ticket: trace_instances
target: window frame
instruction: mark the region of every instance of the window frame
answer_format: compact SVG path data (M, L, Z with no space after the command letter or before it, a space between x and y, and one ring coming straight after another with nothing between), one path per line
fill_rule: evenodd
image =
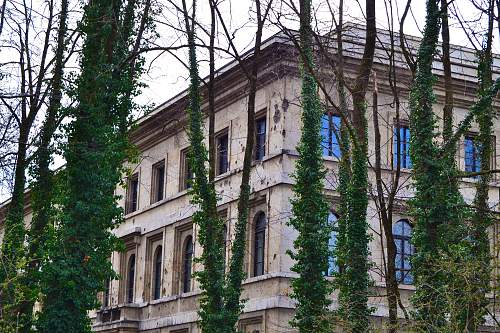
M126 303L129 304L134 303L135 293L136 266L137 262L135 253L133 253L128 257L127 265L127 269L126 292Z
M152 165L151 190L151 199L150 203L152 204L161 201L165 198L166 184L166 159L162 159ZM163 169L162 176L162 180L159 176L159 169ZM159 188L161 185L161 192L159 192Z
M187 293L192 291L192 285L191 287L192 281L193 266L194 246L194 237L190 234L184 238L183 242L181 262L181 289L182 293ZM187 251L187 245L190 244L191 246L190 252ZM189 258L187 257L189 253Z
M399 284L408 285L412 285L414 282L414 278L411 272L412 268L410 262L408 270L404 266L406 259L409 263L410 258L415 252L413 244L411 242L411 238L413 230L413 226L409 219L401 218L394 223L392 227L392 233L396 247L395 269L396 275L396 279ZM395 234L395 228L398 223L405 224L405 227L409 230L409 234L405 234L403 230L403 234ZM409 248L409 253L406 253L407 245ZM409 277L410 281L406 282L405 279ZM398 242L401 243L398 249ZM400 276L398 279L398 273L399 272ZM398 256L400 256L400 260L398 260Z
M339 267L335 259L334 251L338 240L338 229L335 225L330 232L328 243L329 254L328 257L328 267L326 273L325 271L325 276L330 277L335 273L339 272ZM330 224L330 216L335 216L334 224L338 224L337 223L340 217L334 210L329 210L328 217L328 221ZM330 264L332 263L332 269ZM334 241L331 240L334 239Z
M265 274L266 252L266 239L267 225L268 223L266 214L262 211L260 211L255 214L254 218L253 229L253 242L252 246L253 250L252 267L252 277L260 276ZM259 254L262 254L262 260L258 261ZM261 247L259 244L259 239L261 239ZM259 217L264 217L261 221ZM262 221L262 224L258 222Z
M190 147L183 149L180 152L180 160L179 167L180 165L179 186L179 191L181 192L189 189L192 187L191 182L194 176L194 175L189 165L189 158L188 156Z
M162 285L163 277L162 271L164 258L163 257L163 247L161 244L156 246L153 253L152 268L152 291L151 295L153 300L161 299L162 295L161 289ZM159 257L159 263L157 262Z
M254 147L254 151L253 156L255 161L262 161L266 155L267 137L267 126L268 128L267 119L267 109L255 116L254 127L254 141L255 139ZM258 132L259 126L258 127L259 122L264 122L264 130L263 134ZM259 142L259 138L263 138L263 142ZM259 144L262 143L262 145Z
M139 210L139 172L136 172L127 178L126 196L125 207L125 214L130 214L134 212ZM133 200L134 198L135 196L135 200Z
M107 279L105 282L105 284L103 294L103 308L108 308L110 305L111 287L111 279Z
M340 128L342 120L341 115L337 112L332 111L328 111L322 114L321 121L321 127L320 131L321 139L321 143L322 157L332 157L337 159L341 159L342 153L339 140L340 136ZM323 117L328 117L328 140L327 147L325 147L325 138L324 133L325 129L323 126ZM335 118L339 120L338 128L337 129L334 119ZM335 151L335 147L338 147L338 157ZM325 150L327 150L329 154L325 154Z
M216 159L215 164L215 175L218 176L224 174L230 170L230 161L229 154L230 146L229 129L228 127L216 133L215 140ZM226 139L225 160L225 169L223 169L220 146L219 144L220 140L225 137Z
M392 147L391 145L392 153L391 157L392 161L392 169L396 170L399 162L400 169L405 169L409 170L413 168L413 164L411 160L410 154L410 150L411 130L408 121L400 120L399 123L395 120L394 122L392 134ZM399 142L401 136L400 130L405 129L405 142ZM397 148L398 142L400 147L402 143L405 148L406 149L400 150L400 156L397 155ZM406 132L408 132L408 140L406 140ZM402 159L403 155L406 158Z
M481 172L481 158L477 141L477 135L479 134L470 132L464 136L464 151L463 149L464 157L464 171L473 173L476 172ZM468 166L472 166L467 164L467 147L468 147L467 143L469 140L472 144L473 152L473 162L472 167L475 169L471 170L468 170Z

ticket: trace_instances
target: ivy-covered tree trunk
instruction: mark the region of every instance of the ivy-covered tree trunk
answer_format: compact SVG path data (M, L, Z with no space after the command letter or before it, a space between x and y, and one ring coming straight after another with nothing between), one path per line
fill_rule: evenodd
M325 175L322 158L320 128L323 111L319 99L316 82L313 76L307 69L314 69L313 52L313 43L311 23L311 0L300 0L300 44L302 56L302 89L301 93L302 111L302 132L300 142L298 146L299 157L296 163L295 182L293 189L295 197L292 201L292 207L293 216L288 223L298 231L298 237L294 242L294 252L288 252L295 261L291 271L298 273L299 277L292 279L293 292L291 296L297 301L294 319L290 322L302 333L309 332L331 332L327 318L328 308L331 302L328 297L332 289L329 283L323 276L328 266L328 241L330 233L330 227L327 221L328 207L323 194L323 183Z
M434 140L436 123L436 118L432 107L435 100L433 89L435 78L432 72L432 64L439 36L442 13L436 0L428 0L426 22L423 38L418 52L416 73L410 95L410 111L411 145L410 152L414 169L413 184L415 188L415 198L410 202L415 223L412 239L415 246L415 254L412 259L412 266L415 279L416 292L411 299L415 308L415 320L418 331L437 332L447 326L446 316L452 311L452 295L457 292L456 287L461 284L460 277L450 273L451 266L447 263L460 261L462 256L457 255L462 247L460 241L465 235L464 221L466 212L463 199L458 189L456 178L458 173L453 161L455 156L456 146L449 131L450 111L449 96L445 108L447 122L444 127L444 149L440 148Z
M228 324L224 307L224 255L223 222L217 213L217 198L213 182L208 181L206 165L208 158L207 150L203 142L204 138L203 129L204 115L201 108L200 83L196 50L196 24L195 20L196 8L196 1L193 1L192 17L189 16L185 0L183 0L183 13L189 49L189 69L190 73L189 104L188 112L189 118L188 130L190 146L189 153L189 163L194 175L191 202L199 208L193 215L193 222L199 226L198 239L203 249L202 255L196 259L203 264L203 270L195 273L203 291L200 300L200 325L203 333L231 332L232 328Z
M432 108L435 98L433 91L434 77L432 73L432 62L436 49L440 28L440 13L437 0L427 0L426 24L422 41L418 52L416 73L410 95L410 107L411 147L410 152L414 170L415 197L412 203L415 226L412 237L415 248L415 254L412 259L412 265L415 281L416 291L413 297L413 304L416 311L415 318L417 327L422 331L435 332L444 324L445 303L443 298L444 278L442 271L437 269L438 265L437 259L439 246L438 226L442 221L442 211L432 203L438 200L447 200L443 198L437 198L436 181L441 176L437 161L437 149L433 143L435 122L435 118Z
M25 263L25 274L22 280L22 287L25 291L25 299L22 304L21 312L25 319L20 328L20 332L31 332L33 324L32 315L34 305L38 298L40 291L39 285L40 277L40 263L46 255L45 244L51 236L50 222L53 217L53 173L49 168L54 150L51 144L57 126L58 120L61 115L60 111L62 95L62 84L64 68L64 55L67 26L68 0L62 0L59 25L57 35L57 43L55 54L53 77L51 82L49 103L44 122L40 134L37 151L34 156L34 165L31 171L34 181L31 191L30 201L33 212L33 216L28 234L28 245Z
M27 145L29 133L29 129L25 125L21 124L16 159L14 182L14 186L6 218L4 222L4 236L2 244L1 256L3 258L0 271L0 329L8 333L16 331L20 313L19 305L24 296L19 289L19 282L18 269L23 265L22 261L25 251L24 244L26 233L24 222L25 202L25 192L26 178L25 171L28 165L27 158ZM24 321L24 317L20 317L21 321Z
M341 125L340 138L340 143L342 154L341 161L339 165L339 185L337 189L340 196L340 218L338 222L338 238L335 253L339 268L335 281L335 286L339 291L339 307L336 318L342 321L343 329L349 332L365 332L369 330L369 317L371 310L368 306L369 289L371 282L369 274L370 263L368 259L369 253L368 245L370 238L368 231L367 213L368 199L368 149L366 109L367 105L365 97L372 66L376 37L375 12L375 0L366 0L366 20L367 26L363 58L350 91L352 95L353 109L350 113L351 130L349 132L344 118ZM344 84L346 80L342 69L343 57L341 30L340 26L337 44L339 53L338 84L341 112L349 115L346 99Z
M486 105L477 113L476 121L479 126L479 133L477 137L481 171L476 187L476 192L473 204L473 212L471 222L471 256L475 262L469 271L471 276L467 276L470 287L467 305L462 308L461 321L463 325L461 329L470 332L476 332L481 324L483 324L489 301L485 295L491 290L491 279L490 246L488 229L493 225L493 219L489 205L489 186L491 179L491 159L493 150L492 143L494 111L492 105ZM490 90L492 86L492 50L493 28L494 2L490 0L488 9L489 23L484 49L478 52L478 73L479 83L478 96L481 100Z
M68 142L63 152L67 163L62 175L65 189L60 200L61 211L56 226L56 237L50 245L50 257L42 265L42 281L43 303L37 326L40 332L60 333L75 332L82 333L91 331L88 311L98 307L97 293L103 290L104 281L116 276L109 260L112 251L119 249L119 242L110 230L122 220L122 209L118 207L114 191L122 176L122 164L127 156L128 143L125 128L131 112L130 92L135 91L136 83L129 66L124 66L123 50L129 49L135 18L124 10L124 3L120 0L92 0L85 7L81 29L85 37L80 64L82 72L77 80L74 96L78 104L72 115L73 121L67 126ZM132 8L136 8L137 3L133 2Z
M246 245L247 227L249 220L250 192L251 192L250 179L251 170L254 159L255 135L255 114L258 73L260 60L263 26L270 7L270 2L263 16L261 10L261 0L255 0L256 9L257 29L255 36L255 40L252 60L249 72L248 83L247 112L247 133L245 150L240 188L240 194L238 200L238 215L235 227L235 236L231 250L232 255L230 261L229 271L226 278L225 305L228 317L227 320L232 327L235 327L242 309L243 305L240 300L242 288L241 284L245 277L244 264Z
M411 300L415 308L415 319L417 330L424 332L463 331L470 325L476 325L481 321L482 315L471 318L485 309L476 307L478 303L472 304L481 299L471 288L470 276L485 276L482 267L488 267L487 262L480 263L481 258L476 256L473 250L479 242L470 242L473 234L467 224L469 214L458 188L458 173L454 160L458 140L469 128L474 117L481 118L491 106L492 99L496 94L500 85L500 80L485 85L481 83L479 99L471 108L468 114L454 133L450 132L451 112L449 108L450 97L446 99L443 143L441 147L434 141L436 122L432 107L435 100L433 92L434 77L432 73L432 64L437 44L440 28L440 20L446 8L438 8L438 0L428 0L426 24L417 59L417 69L410 95L411 156L414 168L413 181L415 196L411 203L415 224L412 238L415 246L415 254L412 259L412 266L415 279L416 291ZM487 235L483 232L480 237L487 244ZM472 231L481 224L473 221ZM480 81L488 82L487 77L482 76ZM484 66L478 72L483 75ZM480 286L479 282L472 284ZM446 30L444 37L446 43Z

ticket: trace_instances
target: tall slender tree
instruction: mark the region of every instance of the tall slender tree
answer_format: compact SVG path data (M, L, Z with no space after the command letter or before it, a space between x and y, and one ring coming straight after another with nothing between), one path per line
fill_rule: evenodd
M327 318L328 308L331 302L328 297L332 289L330 285L323 275L328 266L328 243L330 228L327 221L328 207L323 194L323 183L325 175L322 159L320 127L323 111L317 90L317 85L314 77L311 72L314 68L313 35L311 24L311 0L301 0L299 17L300 21L300 43L302 66L301 72L302 84L301 96L302 112L301 116L302 124L302 133L298 147L299 157L296 163L295 176L295 182L293 189L295 197L292 201L292 207L293 216L288 223L298 231L298 237L294 242L294 251L289 251L290 256L295 260L292 270L300 275L292 280L293 292L291 296L297 301L296 312L291 324L301 332L331 332Z
M193 222L200 226L198 237L200 243L203 248L203 253L196 259L203 264L203 270L195 273L200 283L202 291L200 302L200 324L202 331L207 333L216 332L227 332L226 315L224 308L224 261L223 222L217 212L217 198L214 183L210 181L206 167L208 160L208 152L203 142L204 136L203 130L204 116L201 107L200 82L196 49L196 0L192 4L192 11L190 16L185 0L182 0L182 10L188 44L189 60L189 74L190 80L188 113L189 119L188 132L190 145L189 152L189 164L194 174L191 202L200 208L193 214Z
M28 247L25 260L26 269L22 284L26 300L22 302L21 312L24 319L20 328L20 332L30 332L33 325L32 314L34 306L40 292L39 283L40 262L46 253L43 249L51 234L50 222L53 215L53 188L54 184L53 173L50 168L55 148L51 144L61 116L62 85L64 70L64 58L66 45L68 0L62 0L59 25L57 35L57 44L55 52L53 76L48 107L46 111L44 122L40 131L40 136L34 158L34 165L31 170L34 180L31 192L31 206L33 210L33 216L28 233Z
M449 133L449 124L445 124L444 137L442 147L434 140L435 136L436 121L432 106L435 100L433 89L435 79L432 73L432 64L437 46L443 9L438 6L439 1L428 0L424 35L418 52L416 72L410 95L411 158L414 167L413 182L415 189L415 196L411 203L415 224L413 239L416 252L412 259L412 265L415 278L416 291L412 298L415 309L415 320L418 331L438 332L451 327L460 327L462 320L460 314L467 306L461 301L464 287L468 282L464 281L463 274L450 274L453 270L450 264L458 269L467 265L471 257L469 235L465 222L468 216L463 199L456 184L457 171L449 161L454 157L458 140L470 127L472 120L489 107L498 89L499 79L487 88L482 88L479 100L471 107L469 112L453 133ZM448 123L450 116L446 115Z
M122 212L116 203L115 188L122 176L122 164L127 155L128 146L126 129L132 111L130 98L137 87L136 75L140 73L124 63L133 44L132 35L135 31L136 13L139 4L134 0L130 0L126 3L120 0L112 1L94 0L84 6L84 16L81 28L85 37L80 64L81 72L77 80L74 95L78 104L73 111L71 123L67 126L68 142L64 149L64 156L67 163L63 174L65 190L60 201L61 212L57 222L57 235L51 245L48 259L43 263L42 300L43 305L37 325L39 332L91 332L88 311L97 307L96 293L102 290L105 280L115 275L109 261L111 252L118 249L119 243L110 230L121 221Z

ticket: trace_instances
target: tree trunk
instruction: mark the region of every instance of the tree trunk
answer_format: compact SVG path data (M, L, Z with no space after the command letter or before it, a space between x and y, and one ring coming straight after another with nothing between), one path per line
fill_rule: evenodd
M60 21L58 31L54 70L54 74L51 83L51 89L48 108L46 112L46 118L41 129L39 142L34 161L33 177L35 181L31 193L31 206L33 210L33 215L28 236L28 249L26 257L27 266L24 281L26 290L29 290L26 301L22 305L21 311L27 320L19 332L29 333L33 324L31 319L33 308L39 294L39 279L38 272L41 260L45 255L43 248L49 236L47 228L52 215L53 195L53 174L49 167L52 160L53 149L50 144L56 129L62 96L62 84L66 29L66 22L68 7L68 0L62 0L61 5Z
M255 133L255 111L259 64L261 51L262 33L265 18L262 17L260 0L256 0L257 24L252 64L248 81L249 90L247 106L247 132L246 145L243 164L242 177L240 187L240 195L238 201L238 216L235 228L235 237L232 249L232 255L227 280L227 285L225 305L229 315L228 320L234 328L241 312L240 300L241 292L241 284L245 276L243 261L245 256L247 228L249 217L250 193L251 192L250 181L251 170L254 159Z

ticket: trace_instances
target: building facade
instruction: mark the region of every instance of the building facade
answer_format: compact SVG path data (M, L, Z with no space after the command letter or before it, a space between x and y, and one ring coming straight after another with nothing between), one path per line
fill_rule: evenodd
M102 308L92 314L94 331L112 333L197 333L197 301L200 294L199 284L191 275L201 267L193 260L202 250L197 240L197 228L191 218L195 208L190 204L189 179L192 175L186 161L186 152L189 144L186 132L186 117L187 93L183 92L140 120L130 136L140 153L138 163L127 163L132 175L123 181L128 185L115 191L123 197L120 203L125 209L125 221L114 231L124 242L126 251L113 253L111 260L121 279L107 282L106 292L101 294ZM294 166L298 155L296 147L300 138L300 80L298 58L291 45L281 35L268 39L263 46L256 103L256 146L251 176L252 197L247 232L247 248L244 268L247 276L242 297L247 300L239 324L241 331L246 333L297 332L288 324L294 313L290 282L294 274L290 269L293 263L286 251L293 248L296 231L286 224L290 217ZM407 98L411 75L400 57L397 70L402 102L401 121L396 123L392 92L387 80L388 62L382 46L386 34L381 32L374 69L377 73L379 90L378 105L381 127L383 175L389 180L398 162L403 173L396 206L393 231L398 247L397 266L402 300L407 306L414 287L408 258L413 250L410 242L412 223L405 202L411 195L411 160L408 153L410 133L408 122ZM247 81L236 63L230 63L219 71L216 83L217 90L215 123L217 152L216 189L219 196L218 210L225 221L226 259L231 256L230 250L237 216L237 204L246 138ZM385 257L381 226L374 201L370 200L368 216L373 236L370 246L374 286L370 304L375 308L373 325L382 328L388 312L382 273ZM452 50L455 107L454 116L456 124L463 119L474 100L477 85L473 51L455 46ZM323 118L322 127L324 164L327 170L325 193L331 205L330 222L335 223L338 194L335 190L340 149L334 133L341 120L335 110L327 110ZM463 171L478 171L477 148L473 140L478 128L474 124L471 131L461 140L456 162ZM363 28L355 28L347 38L346 67L348 76L354 73L362 52ZM493 178L490 189L490 203L497 211L500 194L499 178ZM463 179L461 186L465 198L470 202L473 198L475 179ZM441 79L436 86L437 101L435 108L438 117L442 112L444 97ZM369 151L373 161L373 123L369 115ZM495 153L498 149L496 138L500 136L500 119L495 120ZM498 242L498 224L491 231L493 245ZM335 258L330 259L328 276L336 269ZM495 331L494 324L488 319L484 332ZM495 77L499 74L500 58L495 58ZM441 74L441 64L436 60L435 68L437 76ZM330 245L335 247L335 234L332 234ZM499 163L494 153L493 168ZM410 39L411 44L418 45L418 39ZM373 169L369 178L374 179Z

